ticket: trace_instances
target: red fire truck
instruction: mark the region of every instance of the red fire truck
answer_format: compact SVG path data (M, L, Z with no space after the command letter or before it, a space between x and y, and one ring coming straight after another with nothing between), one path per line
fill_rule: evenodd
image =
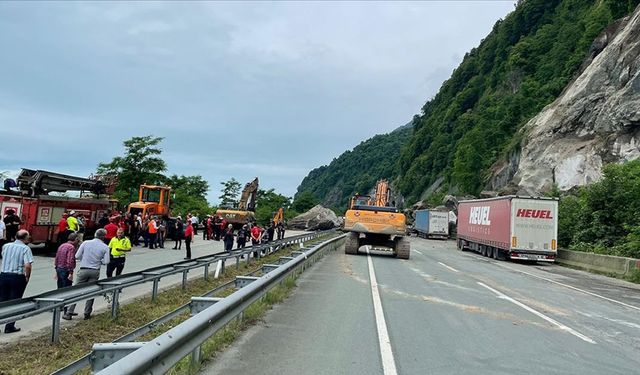
M109 194L113 192L115 181L107 183L102 177L86 178L71 176L40 170L23 169L14 184L5 182L5 189L0 192L0 211L3 217L12 209L21 220L20 228L30 231L32 243L37 244L44 243L48 245L55 243L58 231L58 224L64 213L72 211L83 215L85 223L85 238L91 238L96 229L97 222L103 213L115 210L117 201L109 198ZM78 197L71 197L55 193L66 193L72 191L79 192Z

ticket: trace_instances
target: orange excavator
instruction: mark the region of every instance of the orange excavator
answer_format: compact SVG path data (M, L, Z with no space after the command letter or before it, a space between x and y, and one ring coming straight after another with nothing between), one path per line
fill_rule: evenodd
M241 197L237 208L221 208L216 211L216 215L219 215L225 219L237 229L250 222L255 222L255 209L256 199L259 183L257 176L254 180L246 184L241 194Z
M345 247L345 254L357 254L361 246L369 245L375 248L389 248L397 258L410 259L410 249L409 240L405 238L406 230L406 218L398 209L391 204L390 199L391 192L387 180L379 180L376 185L375 193L373 197L366 195L354 195L350 202L350 206L345 215L344 230L348 232Z

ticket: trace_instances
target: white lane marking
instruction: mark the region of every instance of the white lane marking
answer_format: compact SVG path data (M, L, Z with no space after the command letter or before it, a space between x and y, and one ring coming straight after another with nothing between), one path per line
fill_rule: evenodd
M447 265L441 262L438 262L439 264L448 269L454 272L460 272L454 268Z
M415 252L421 255L425 255L423 253L418 250L412 250Z
M499 298L504 299L515 304L524 309L534 314L565 331L587 342L592 344L596 344L596 342L590 338L557 321L518 301L508 296L497 290L492 288L481 282L476 282L481 286L497 294Z
M386 375L397 375L397 371L388 333L384 313L382 307L377 281L369 249L367 249L368 266L371 285L372 295L377 328L382 362L383 366L383 373Z
M572 289L595 297L599 298L633 309L640 311L640 307L635 306L603 296L598 294L581 289L576 287L553 280L545 277L539 276L534 274L501 264L498 265L512 270L518 272L526 274L530 276L550 282Z

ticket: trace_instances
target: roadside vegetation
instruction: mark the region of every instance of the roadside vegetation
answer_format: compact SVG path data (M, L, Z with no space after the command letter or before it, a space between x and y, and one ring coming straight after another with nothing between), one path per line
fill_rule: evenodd
M109 310L96 315L89 320L77 320L74 325L61 328L59 345L50 344L49 329L31 337L3 346L0 358L0 374L48 374L71 363L90 352L93 344L97 342L110 342L160 317L189 302L192 296L202 295L232 280L238 275L243 275L260 268L262 264L275 262L279 257L288 255L299 248L296 244L285 251L272 254L248 265L242 261L238 270L231 264L227 267L224 274L218 279L211 277L206 281L202 278L189 281L185 291L179 285L159 293L157 302L152 302L150 296L143 297L122 305L117 319L112 319ZM203 359L211 358L215 353L230 344L241 331L254 323L274 304L282 301L295 285L294 279L289 278L280 286L274 289L263 299L255 303L244 315L242 321L235 321L210 339L203 347ZM149 340L166 331L190 317L187 312L167 323L159 326L153 331L137 339L141 341ZM188 370L188 357L176 367L175 373L185 374ZM218 296L223 297L229 294L231 290L222 291ZM316 243L327 239L323 237L309 243ZM80 373L89 374L89 368ZM42 319L51 319L43 314Z
M604 167L602 180L592 184L578 189L572 194L561 197L559 207L559 246L573 250L628 257L640 258L640 221L637 216L640 211L640 160L634 160L621 165L611 164ZM640 274L635 278L640 279Z

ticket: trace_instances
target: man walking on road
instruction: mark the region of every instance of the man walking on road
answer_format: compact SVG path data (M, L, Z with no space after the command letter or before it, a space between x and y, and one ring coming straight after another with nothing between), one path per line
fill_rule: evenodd
M106 270L107 278L112 278L114 269L116 272L116 276L120 275L123 270L125 262L125 257L126 253L131 251L131 244L130 239L124 236L124 230L120 228L117 232L117 236L111 239L109 244L110 254L110 261L108 265Z
M16 240L12 243L5 244L2 249L2 263L0 277L0 302L22 298L31 274L33 260L33 256L31 250L27 244L30 238L28 230L19 230L16 234ZM21 329L15 327L15 322L10 322L5 325L4 333L11 333L20 331Z
M76 284L94 282L99 279L101 265L106 265L110 263L109 252L109 247L103 243L107 232L105 229L98 229L95 233L95 238L91 240L83 242L80 246L76 254L76 259L80 261L80 268L76 278ZM93 298L86 301L84 312L84 320L90 319L93 306L94 300ZM75 309L75 304L71 304L67 310L67 314L63 315L63 319L67 320L71 320Z

